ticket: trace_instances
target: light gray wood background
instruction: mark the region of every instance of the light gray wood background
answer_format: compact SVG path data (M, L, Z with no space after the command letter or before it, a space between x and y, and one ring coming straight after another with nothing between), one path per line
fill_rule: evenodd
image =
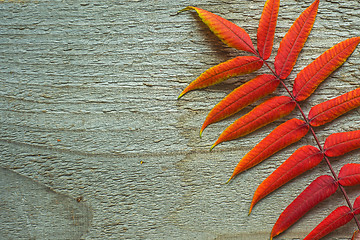
M233 180L230 184L224 185L239 160L258 142L280 123L300 115L296 112L239 140L221 144L209 153L210 147L225 127L252 108L254 104L233 117L208 127L200 140L198 132L209 110L233 89L256 75L240 77L206 89L189 93L177 102L177 95L204 70L221 62L244 53L228 48L215 37L192 12L175 15L177 11L188 5L201 7L233 21L248 31L255 44L257 25L265 0L145 1L138 0L98 1L25 1L0 1L0 154L1 159L0 182L0 239L264 239L268 239L272 227L282 210L315 178L330 171L324 163L278 190L259 203L251 215L247 215L253 192L260 183L296 149L305 144L315 144L310 135ZM330 47L343 40L360 35L360 4L358 0L322 0L313 30L287 83L290 87L297 72ZM338 70L302 105L307 113L311 106L360 86L360 51L359 46L343 67ZM327 215L338 206L346 204L338 191L334 196L323 202L277 239L301 239ZM312 1L282 0L275 40L275 49L294 20ZM356 109L331 123L316 129L322 143L330 133L360 129L360 110ZM345 163L359 162L360 151L355 151L340 158L331 159L337 172ZM330 235L325 239L350 239L356 223L351 222ZM352 202L359 194L359 187L347 188ZM280 87L275 94L286 94ZM257 73L269 73L264 67Z

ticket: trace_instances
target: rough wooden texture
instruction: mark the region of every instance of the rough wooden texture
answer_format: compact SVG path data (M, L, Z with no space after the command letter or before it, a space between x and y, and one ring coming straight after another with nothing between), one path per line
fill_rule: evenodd
M198 6L218 14L242 26L255 41L257 25L265 0L229 1L149 1L131 0L109 1L0 1L0 94L1 218L0 239L80 239L137 239L268 239L272 227L281 211L317 176L330 173L324 163L262 200L255 208L251 215L247 216L253 193L258 184L302 144L315 144L310 135L233 180L230 184L224 185L240 158L277 125L292 117L299 116L298 111L240 140L221 144L210 153L209 148L223 129L254 106L248 107L234 117L210 126L204 131L202 140L198 136L200 127L208 112L216 103L234 88L256 74L240 77L204 90L191 92L178 101L176 99L181 90L207 68L243 53L226 47L190 12L174 15L179 10L188 5ZM296 73L327 49L344 39L360 35L360 5L358 0L337 1L322 0L313 30L287 83L291 83ZM317 103L359 87L360 61L359 47L346 63L321 85L314 95L302 104L306 112ZM285 240L302 238L337 206L346 204L338 191L334 196L320 204L279 238ZM275 49L293 21L312 1L283 0L281 6L275 40ZM360 116L358 108L331 123L316 129L321 142L332 132L356 130L360 128ZM330 235L326 239L349 239L356 226L353 221ZM360 150L332 161L337 172L344 163L359 162ZM359 187L347 188L352 202L359 194ZM275 94L286 94L280 87ZM269 73L264 67L258 73ZM71 211L79 213L74 218ZM74 200L82 196L80 203Z

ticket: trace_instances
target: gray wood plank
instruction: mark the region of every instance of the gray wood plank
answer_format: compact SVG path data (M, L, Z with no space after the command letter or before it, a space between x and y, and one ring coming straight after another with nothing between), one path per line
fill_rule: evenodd
M42 186L50 187L54 192L35 187L23 188L25 196L38 196L37 201L50 211L48 199L61 195L65 205L82 195L86 219L84 227L64 229L64 239L138 239L268 239L272 227L282 210L316 177L329 172L326 165L322 164L269 196L258 204L251 215L246 216L256 186L299 147L305 144L316 144L309 135L299 143L284 150L225 185L238 161L258 142L280 123L300 115L296 112L239 140L221 144L209 153L209 148L223 130L238 117L250 110L255 104L248 107L235 116L210 126L204 131L203 138L198 137L200 128L209 110L233 89L257 74L239 77L213 87L189 93L180 100L176 100L179 93L204 70L230 58L246 54L228 48L215 37L194 14L188 12L176 15L177 11L188 5L195 5L213 12L233 21L248 31L252 39L256 39L257 26L264 0L242 1L229 0L219 1L139 1L135 0L110 1L6 1L0 2L0 128L1 167L13 171L1 170L24 184L34 181ZM287 83L291 85L296 73L331 46L347 38L360 36L360 5L358 0L338 1L323 0L312 32ZM342 67L331 75L309 99L302 104L306 113L315 104L359 87L360 65L359 48ZM301 239L337 206L346 204L342 196L339 192L320 204L278 239ZM312 1L283 0L281 5L272 60L281 39L297 17ZM332 132L359 130L360 115L357 109L316 130L322 143ZM31 223L19 221L19 228L27 229L29 234L22 238L50 239L40 234L38 230L47 228L59 215ZM15 223L13 217L24 219L28 204L7 202L7 208L15 209L13 216L1 214L3 222L12 227ZM332 161L337 172L345 163L359 162L360 151L355 151ZM349 239L356 226L352 222L330 235L327 239ZM359 194L359 187L348 188L352 202ZM1 186L8 189L11 181L6 177ZM72 236L65 234L68 229L75 229ZM280 87L275 94L287 94ZM5 236L7 229L0 229L0 235ZM269 73L264 67L257 73ZM8 196L2 191L1 198ZM61 231L60 227L51 231Z

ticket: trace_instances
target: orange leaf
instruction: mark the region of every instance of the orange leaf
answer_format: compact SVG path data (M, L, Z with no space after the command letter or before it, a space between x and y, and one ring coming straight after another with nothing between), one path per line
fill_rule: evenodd
M315 2L310 6L296 19L294 23L289 30L280 43L277 55L275 58L275 63L274 63L276 74L282 79L287 78L291 72L296 62L298 56L305 43L314 23L319 3L319 0L315 0Z
M349 207L345 206L341 206L336 209L308 234L304 239L305 240L317 240L321 238L340 227L344 225L353 219L353 216Z
M272 50L275 31L276 26L280 2L280 0L267 0L265 4L259 24L257 35L257 45L258 51L261 57L265 60L266 60L270 57Z
M356 149L360 148L360 130L355 131L346 132L331 134L325 141L324 147L325 155L329 157L335 157L340 156L346 153Z
M297 221L311 209L316 205L330 196L335 193L338 187L337 182L331 177L327 175L322 175L313 181L293 202L282 212L274 226L271 233L271 239L281 233L287 229Z
M202 9L193 6L189 6L178 12L189 10L195 10L198 14L201 19L218 38L223 42L229 46L237 49L242 50L256 54L253 44L248 34L244 29L229 21L217 15Z
M284 96L278 96L267 100L255 108L247 114L237 120L227 128L223 132L218 139L213 145L211 149L221 142L232 140L248 134L256 130L261 127L266 125L288 114L295 108L296 104L290 97Z
M351 240L360 240L360 231L358 230L356 230L353 235Z
M186 93L192 90L203 88L219 83L227 79L232 77L250 73L255 71L261 68L263 64L263 62L260 58L252 56L239 56L210 68L203 73L196 79L187 86L179 96L178 99L182 97Z
M324 102L312 107L309 113L308 117L311 125L317 127L315 126L320 126L333 120L345 113L355 108L360 106L360 87L354 90L337 97Z
M242 158L236 167L229 181L235 176L240 173L256 165L267 158L284 148L295 142L299 141L303 136L305 136L309 129L309 126L303 121L295 118L285 122L277 127Z
M360 184L360 164L357 164L353 163L351 164L347 164L342 167L340 171L338 176L339 180L339 184L343 185L344 186L353 186L359 184Z
M355 38L351 38L337 44L325 52L310 64L301 71L297 76L294 83L293 94L297 101L302 101L309 97L313 93L320 83L326 79L330 74L343 64L346 60L356 48L360 41L360 36Z
M233 91L216 105L210 112L207 117L200 131L200 136L205 128L212 123L217 122L225 118L234 114L250 104L263 97L271 93L276 89L280 82L275 76L267 74L262 75L258 76L246 83L237 88Z
M255 192L250 208L249 214L255 204L267 195L291 180L296 177L300 175L306 171L316 166L320 163L323 158L323 154L318 148L308 145L302 147L297 150L281 165L269 176L260 184Z

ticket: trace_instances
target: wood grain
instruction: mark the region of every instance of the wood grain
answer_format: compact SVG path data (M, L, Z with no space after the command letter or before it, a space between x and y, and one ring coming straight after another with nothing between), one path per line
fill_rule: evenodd
M255 43L257 27L264 1L224 1L150 1L131 0L117 1L0 1L0 152L2 172L12 171L0 187L7 189L13 179L24 185L33 181L54 191L45 191L41 188L23 188L26 193L45 207L49 207L48 199L59 194L66 199L75 199L82 196L86 221L82 228L74 228L73 236L63 234L65 239L145 239L268 239L272 227L280 213L312 180L328 171L327 166L323 164L275 192L258 204L248 218L247 214L255 188L301 144L315 144L310 136L303 139L300 144L286 149L254 168L242 174L228 185L224 185L239 160L258 142L280 123L300 115L296 112L240 140L221 144L210 154L209 149L223 129L255 105L246 108L234 117L209 126L200 140L198 136L201 125L210 109L229 92L255 75L243 76L203 90L191 92L178 101L177 96L193 80L205 70L221 62L244 53L228 48L215 37L193 13L174 14L187 5L194 5L213 12L238 24L246 30ZM360 35L360 6L357 0L340 1L320 1L317 20L293 71L287 81L291 83L299 71L327 49L344 39ZM315 104L359 87L360 65L359 48L345 64L329 77L309 99L302 104L306 112ZM323 202L279 238L284 239L302 238L330 212L345 202L341 194L337 192L332 198ZM281 3L274 45L275 49L296 17L312 2L287 0ZM359 108L331 123L316 129L321 141L334 132L358 130L360 125ZM18 221L19 228L28 229L29 235L16 235L16 239L50 239L52 235L43 236L36 229L46 229L53 220L63 217L54 211L54 216L31 222ZM0 238L9 239L7 230L14 226L14 218L23 219L30 214L40 217L41 212L29 211L29 206L20 201L7 203L14 211L1 219L11 227L0 230ZM359 150L333 161L337 172L345 163L359 162ZM329 239L350 238L355 226L352 222L330 235ZM358 194L359 188L348 188L352 201ZM64 206L72 206L78 202L64 201ZM1 198L11 196L9 192L1 191ZM274 94L286 94L282 88ZM264 67L259 73L269 73ZM49 231L62 231L60 227Z

